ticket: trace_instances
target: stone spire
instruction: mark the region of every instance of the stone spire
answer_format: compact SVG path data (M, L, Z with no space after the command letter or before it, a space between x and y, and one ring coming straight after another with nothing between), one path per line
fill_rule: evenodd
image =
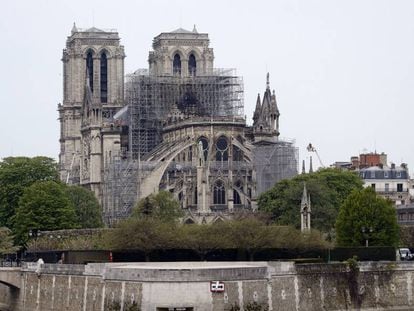
M260 116L261 112L261 103L260 94L258 94L257 98L256 107L254 112L253 119L253 120L255 124L258 120Z
M268 71L267 75L266 90L270 90L270 76Z
M310 221L311 215L311 203L310 196L307 192L306 184L304 181L304 185L301 202L301 207L300 211L301 215L301 231L304 232L310 231L311 227L311 219Z
M302 163L302 174L305 174L306 173L305 166L305 160L303 160Z
M192 31L194 33L198 33L197 28L196 30L196 26L195 23Z
M78 30L74 21L73 26L71 32L73 34L77 32L78 32Z

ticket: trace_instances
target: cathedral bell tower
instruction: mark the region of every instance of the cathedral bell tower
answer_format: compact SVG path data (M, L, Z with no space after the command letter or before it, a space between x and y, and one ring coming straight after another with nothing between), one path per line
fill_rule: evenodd
M60 165L60 176L62 180L68 183L84 185L94 191L98 198L100 198L103 165L105 160L105 154L114 149L113 145L114 135L106 129L111 127L112 117L124 104L124 49L120 42L119 34L114 30L102 30L94 27L87 29L80 29L74 24L70 35L67 39L62 58L63 64L63 103L58 106L61 128L60 141L61 147L59 159ZM106 141L105 136L111 137L112 141Z

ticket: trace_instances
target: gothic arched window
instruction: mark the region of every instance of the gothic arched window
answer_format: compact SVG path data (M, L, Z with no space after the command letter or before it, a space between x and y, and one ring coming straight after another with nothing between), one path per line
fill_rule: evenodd
M233 203L238 205L241 204L241 199L239 194L237 190L233 189Z
M189 75L195 76L196 74L196 69L197 65L196 63L196 59L193 53L189 56L188 65L188 69Z
M219 137L216 143L216 161L227 161L228 159L228 144L227 140L225 136L220 136L222 137Z
M202 137L199 139L199 143L201 140L203 149L204 157L204 161L207 161L208 157L208 150L209 146L207 138L203 137Z
M233 161L243 161L243 151L239 148L237 146L233 145Z
M174 56L173 63L173 74L176 75L181 75L181 58L179 54L177 52Z
M225 195L225 189L223 181L219 180L217 180L214 185L213 194L214 195L213 199L213 203L216 204L226 204Z
M242 184L240 180L238 180L234 185L235 188L239 189L239 191L235 189L233 189L233 203L236 204L241 204L241 198L239 192L240 191L242 191Z
M93 60L92 51L88 51L87 55L86 60L87 76L89 80L89 86L92 93L93 91Z
M100 95L102 104L107 102L108 90L107 71L107 57L105 52L104 51L101 55L100 62L100 90L101 94Z

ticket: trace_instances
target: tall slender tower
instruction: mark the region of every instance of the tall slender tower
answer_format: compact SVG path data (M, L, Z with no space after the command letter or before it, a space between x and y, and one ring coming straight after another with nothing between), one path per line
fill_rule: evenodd
M304 232L310 231L311 227L311 204L310 195L307 194L306 183L304 183L304 187L301 202L301 207L300 211L301 215L301 231Z
M124 86L124 50L117 32L113 30L102 30L94 27L87 29L80 29L74 24L70 35L67 39L62 58L63 64L63 103L58 105L59 117L61 127L60 140L60 153L59 158L61 179L67 183L82 184L94 191L99 199L105 151L112 150L112 146L105 145L104 135L112 135L103 129L110 123L113 116L124 104L123 90Z

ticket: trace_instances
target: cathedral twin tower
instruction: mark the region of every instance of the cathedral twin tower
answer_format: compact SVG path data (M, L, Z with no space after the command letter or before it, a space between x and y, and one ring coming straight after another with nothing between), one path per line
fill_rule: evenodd
M244 209L255 210L257 195L266 190L280 179L293 176L297 173L297 151L292 142L279 141L279 114L275 94L271 93L268 79L263 101L258 97L252 126L247 125L243 115L243 81L231 71L213 68L214 54L209 45L208 34L183 29L162 33L153 39L153 50L149 54L149 70L142 69L126 76L125 83L124 64L125 53L116 30L80 29L74 25L63 52L63 103L58 106L61 127L59 164L61 179L68 183L82 185L94 191L103 206L105 221L109 224L128 216L137 200L159 190L170 191L179 201L186 214L185 222L210 222L230 217L235 213Z

